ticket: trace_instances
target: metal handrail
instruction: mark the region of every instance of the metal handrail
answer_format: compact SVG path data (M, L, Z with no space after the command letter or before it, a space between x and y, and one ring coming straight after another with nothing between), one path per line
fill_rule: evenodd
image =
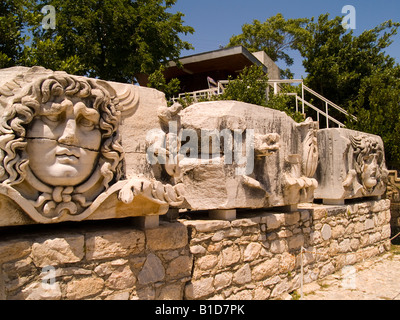
M297 95L296 94L296 99L299 101L303 102L309 107L317 112L317 121L319 121L319 116L320 114L326 117L326 119L331 121L335 123L341 128L341 127L345 127L345 125L328 114L316 107L310 103L304 100ZM329 123L328 126L329 128Z
M345 115L351 117L357 121L356 117L350 114L344 109L334 103L313 90L305 85L303 79L283 79L281 80L272 80L268 81L268 84L273 85L274 89L274 94L278 94L278 85L282 84L301 83L301 89L302 95L301 99L297 94L295 94L296 98L296 112L298 112L298 101L302 102L302 113L305 114L304 106L306 105L317 112L317 121L319 121L319 115L323 115L326 119L326 127L329 128L329 120L335 123L341 127L345 127L345 125L331 116L329 114L329 106L334 108ZM324 102L325 102L325 111L322 110L314 106L310 103L305 100L304 95L305 90L306 91L318 98ZM284 93L290 95L294 95L291 93Z
M350 114L344 109L334 103L329 100L303 84L304 89L305 89L310 93L317 97L323 101L336 109L347 116L351 116L354 120L356 120L358 119L354 116Z
M329 107L333 107L335 109L348 117L352 117L353 119L357 121L356 117L348 113L347 111L305 85L303 79L279 79L277 80L269 80L267 84L273 86L274 94L278 94L278 90L279 86L282 90L281 84L292 84L297 83L301 84L301 98L297 93L293 93L287 92L283 94L295 96L296 102L296 112L298 112L298 102L301 102L302 106L302 113L305 114L305 105L317 112L317 122L321 114L326 120L326 127L329 128L329 120L336 124L340 127L345 127L345 125L336 119L329 115ZM187 94L191 96L194 101L198 101L198 98L205 97L210 97L215 95L219 95L223 93L227 84L229 84L229 80L219 80L217 86L212 88L201 90L196 91L188 93L182 93L176 98L172 98L172 101L176 102L178 99L185 98ZM322 100L325 104L325 111L321 110L310 103L306 101L304 95L305 91ZM268 88L267 95L268 97L269 86Z

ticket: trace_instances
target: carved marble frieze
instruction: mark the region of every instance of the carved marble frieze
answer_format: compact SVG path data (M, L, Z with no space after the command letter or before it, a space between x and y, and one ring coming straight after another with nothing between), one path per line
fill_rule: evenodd
M318 147L325 151L320 154L320 159L316 175L319 182L319 186L315 193L315 198L331 201L368 197L379 197L385 193L388 180L388 171L386 167L383 141L379 136L342 128L333 128L318 131Z
M195 104L184 109L178 104L168 107L164 94L154 89L70 75L64 72L56 72L39 67L15 67L0 70L0 226L106 219L165 214L171 208L194 210L227 210L241 208L267 208L296 205L305 202L311 202L316 198L331 201L382 195L386 188L388 173L385 166L383 143L381 137L345 129L318 129L318 123L308 119L298 124L283 112L237 101L214 101Z
M313 193L318 184L314 176L318 160L318 149L316 137L318 124L309 119L299 125L283 112L237 101L216 101L195 104L182 110L179 105L159 109L159 116L164 123L163 132L157 131L148 137L150 158L154 164L165 161L161 154L170 154L177 169L171 169L176 174L174 178L185 186L185 200L181 207L193 210L210 210L242 208L263 208L283 206L313 201ZM170 150L163 150L172 142L175 147Z
M144 108L140 101L141 96L146 104L146 92L134 86L69 75L63 72L55 72L38 67L31 68L17 67L1 70L0 95L1 110L0 133L0 193L6 201L12 200L19 206L22 212L11 216L5 210L1 210L0 225L18 224L22 221L30 221L38 223L49 223L153 214L163 214L168 210L170 203L179 204L182 200L179 187L158 181L149 175L134 173L127 169L126 155L123 145L124 122L129 122L139 108ZM26 213L28 219L22 217Z

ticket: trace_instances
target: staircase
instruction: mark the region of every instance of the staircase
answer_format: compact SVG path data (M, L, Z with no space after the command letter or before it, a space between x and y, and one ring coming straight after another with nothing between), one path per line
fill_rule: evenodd
M280 93L294 97L296 102L296 112L300 112L299 108L301 107L301 112L306 117L310 117L322 124L321 119L324 123L326 128L330 128L334 125L344 129L345 125L341 122L334 118L330 112L333 108L348 117L352 117L354 120L358 120L355 116L351 115L345 110L339 106L324 97L305 85L302 79L286 79L282 80L269 80L266 94L268 99L271 93L271 88L274 95ZM182 93L177 97L172 99L172 102L176 102L181 99L190 99L195 102L201 101L205 99L208 99L213 96L222 94L229 82L228 80L219 80L216 87L211 87L207 89L186 93ZM307 92L315 98L319 99L325 107L324 109L320 109L308 101L305 100L305 93ZM293 84L301 85L301 96L297 93ZM316 115L307 114L309 110L313 110ZM294 92L287 92L287 89L292 87ZM285 86L285 93L282 89L285 84L291 86Z
M322 116L325 120L326 128L330 128L332 122L340 128L346 127L343 123L331 116L329 113L330 110L335 109L346 116L346 117L350 117L357 121L357 118L354 116L349 114L347 111L321 95L305 85L302 79L285 79L283 80L274 80L268 81L269 86L267 89L267 97L269 96L269 92L271 87L273 88L273 94L278 94L281 90L281 84L289 84L291 85L296 83L301 85L301 96L298 95L297 92L292 93L288 92L284 92L283 94L294 96L296 101L296 112L299 112L299 104L301 104L301 113L307 117L305 105L316 112L316 121L320 122ZM305 100L305 92L309 93L314 97L322 101L325 107L324 110L320 109L309 102Z

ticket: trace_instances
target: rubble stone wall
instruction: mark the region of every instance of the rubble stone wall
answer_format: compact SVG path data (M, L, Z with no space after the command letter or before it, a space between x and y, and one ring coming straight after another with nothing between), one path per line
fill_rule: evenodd
M400 180L398 176L398 170L390 170L388 178L388 184L386 192L383 198L389 199L391 203L390 212L391 210L391 219L392 237L395 237L400 231ZM400 243L399 237L396 237L393 242L396 243Z
M399 233L400 231L400 203L398 202L393 202L391 205L391 219L392 235L393 237ZM395 241L396 241L397 244L399 242L399 238L397 237Z
M233 221L209 220L180 220L176 222L161 222L158 228L141 231L126 221L120 222L66 226L49 227L27 231L16 229L2 233L0 237L0 299L176 299L274 299L285 293L299 289L301 280L301 266L303 260L304 283L315 281L343 268L390 249L390 200L360 202L342 206L300 205L298 211L290 213L260 211L238 214L238 219ZM301 247L308 250L301 256Z
M190 237L190 249L194 256L194 266L191 283L186 286L185 292L187 299L273 299L300 288L301 278L301 247L306 248L303 256L304 284L320 279L341 269L381 253L390 248L390 200L371 201L339 206L305 205L298 212L288 213L280 213L266 212L230 222L224 221L187 221Z
M161 223L158 228L142 231L131 225L123 226L119 224L117 226L80 228L43 234L11 237L0 241L0 299L66 299L70 300L81 299L115 299L119 300L138 299L182 299L184 286L191 279L192 257L189 251L187 230L182 223Z

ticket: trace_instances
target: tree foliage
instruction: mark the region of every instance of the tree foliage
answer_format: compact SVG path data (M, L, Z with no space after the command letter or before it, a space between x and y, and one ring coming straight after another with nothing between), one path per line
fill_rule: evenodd
M297 89L290 86L282 86L282 92L274 95L270 94L267 98L268 80L268 75L264 73L262 68L255 65L249 67L245 67L236 79L230 79L230 80L223 94L217 97L218 100L235 100L258 105L285 112L288 116L292 117L295 121L300 122L304 121L304 116L295 110L295 101L292 96L285 95L285 91L290 92Z
M27 0L2 0L0 3L0 68L10 67L16 65L20 60L24 48L24 44L27 40L27 36L23 35L23 31L27 26L29 8L32 9L32 2Z
M297 46L299 40L304 32L303 26L307 23L308 19L291 19L285 20L282 14L279 13L275 16L271 17L264 22L260 22L259 20L254 20L252 24L244 24L242 27L242 34L232 36L228 45L229 47L241 45L247 48L250 52L265 51L270 58L274 61L282 60L289 66L293 64L294 60L288 55L287 51Z
M396 33L399 24L388 21L370 30L366 30L358 36L354 35L353 31L348 31L342 27L342 16L330 20L328 13L319 17L317 21L311 20L305 28L306 32L297 47L303 58L303 64L307 73L306 84L330 100L347 109L351 102L357 99L362 81L376 72L394 67L395 63L394 59L385 54L384 50L392 43L391 37Z
M362 79L357 98L350 105L349 111L353 114L357 116L357 121L351 121L351 119L347 122L347 126L353 129L378 135L382 137L384 143L386 156L386 161L389 168L400 169L400 68L398 65L392 68L387 68Z
M175 78L171 79L168 83L166 80L163 72L164 72L165 68L164 66L160 66L160 68L151 74L149 75L148 82L148 87L154 88L165 93L165 94L167 101L169 100L179 93L180 87L180 83L179 79Z
M26 21L32 38L30 43L26 43L25 50L16 54L17 58L9 64L34 65L39 64L45 67L60 70L64 70L70 73L83 75L121 82L132 82L138 73L152 73L168 60L175 60L179 58L181 50L191 48L190 44L180 39L180 35L194 32L193 28L184 25L182 12L170 13L169 9L175 4L177 0L82 0L78 1L68 0L19 0L15 2L29 2L29 6L16 8L11 15L17 16L15 29L20 33L16 37L19 42L19 49L26 40L21 35L21 26L19 22L22 16L28 15ZM56 29L43 29L41 23L44 16L41 11L44 5L52 5L56 10ZM13 47L12 42L1 39L0 49ZM8 53L1 50L3 55Z
M308 86L345 109L358 118L358 120L347 119L341 114L331 114L342 121L346 121L347 127L361 131L379 135L383 138L386 151L386 159L389 166L400 168L400 150L398 143L400 136L400 85L399 81L400 73L400 68L395 62L394 58L385 53L385 49L390 46L400 24L391 21L387 21L370 30L363 31L359 36L355 36L353 32L345 30L342 26L342 17L336 17L330 20L328 14L320 15L316 22L313 18L307 25L305 36L299 43L298 48L303 58L303 64L308 74L305 81Z
M239 75L236 79L230 78L227 86L223 94L220 98L222 100L233 100L260 105L266 105L266 89L268 85L268 77L261 68L254 65L250 67L245 67L243 71Z
M221 95L217 95L202 99L197 102L223 100L232 100L259 105L282 111L284 112L298 122L304 121L303 115L295 111L295 104L293 98L283 94L278 94L267 98L268 76L264 73L263 68L253 65L252 66L244 68L237 78L230 78L228 83L224 91ZM191 104L195 103L194 99L188 94L184 98L177 101L184 107L190 106Z

